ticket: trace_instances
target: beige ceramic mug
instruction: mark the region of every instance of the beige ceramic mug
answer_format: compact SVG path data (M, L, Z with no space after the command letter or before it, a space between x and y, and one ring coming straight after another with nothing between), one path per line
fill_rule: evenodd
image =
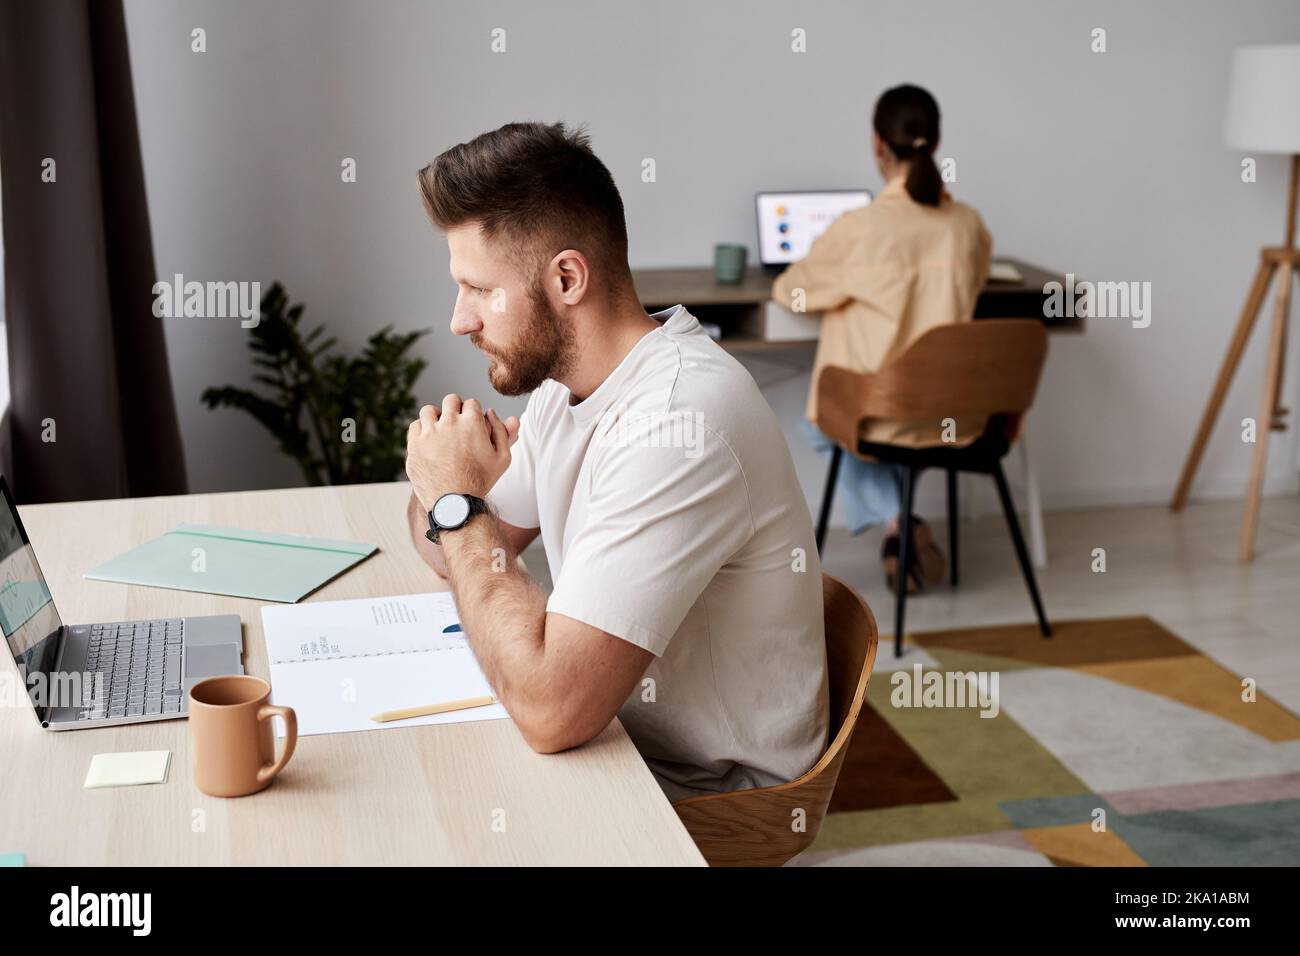
M271 686L261 678L245 675L225 675L197 682L189 691L189 719L194 782L201 791L212 796L235 797L255 793L265 788L290 760L296 746L297 734L296 714L291 708L269 704ZM280 758L276 760L272 718L278 714L286 724L285 742Z

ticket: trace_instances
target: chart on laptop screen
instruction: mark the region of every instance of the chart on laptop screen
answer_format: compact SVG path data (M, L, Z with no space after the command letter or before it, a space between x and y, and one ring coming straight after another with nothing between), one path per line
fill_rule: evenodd
M3 498L0 502L0 628L4 632L11 653L24 675L47 671L52 667L60 621L31 546L25 539L9 500Z
M757 211L759 227L760 261L767 265L793 263L805 257L814 242L834 220L844 213L868 205L872 195L864 190L858 191L763 193L757 196Z

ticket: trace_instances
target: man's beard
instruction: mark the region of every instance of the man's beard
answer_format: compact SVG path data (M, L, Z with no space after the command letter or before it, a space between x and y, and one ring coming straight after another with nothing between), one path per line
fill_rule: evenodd
M514 396L533 391L549 378L558 379L569 371L574 360L575 344L571 325L553 308L541 288L533 287L528 294L532 307L532 320L528 331L521 342L508 351L490 352L483 348L478 334L471 335L471 342L485 352L491 360L488 371L489 382L501 395Z

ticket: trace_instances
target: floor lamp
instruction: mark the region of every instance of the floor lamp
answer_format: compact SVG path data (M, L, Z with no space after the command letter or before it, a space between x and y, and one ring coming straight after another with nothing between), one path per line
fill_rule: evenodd
M1300 199L1300 44L1240 47L1234 55L1225 127L1226 145L1249 154L1266 153L1290 155L1290 175L1284 246L1262 248L1259 266L1189 453L1170 507L1175 513L1183 507L1208 440L1271 283L1276 279L1275 303L1256 428L1254 453L1239 547L1239 561L1248 563L1253 557L1270 431L1286 431L1288 410L1281 405L1289 307L1293 281L1300 270L1300 251L1296 248L1297 204Z

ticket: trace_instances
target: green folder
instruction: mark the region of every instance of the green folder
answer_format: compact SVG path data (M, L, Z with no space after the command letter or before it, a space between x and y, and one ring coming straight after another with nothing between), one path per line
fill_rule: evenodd
M301 535L255 531L206 525L184 524L103 564L84 575L88 579L210 593L289 603L295 603L378 550L376 546L357 542L322 539Z

